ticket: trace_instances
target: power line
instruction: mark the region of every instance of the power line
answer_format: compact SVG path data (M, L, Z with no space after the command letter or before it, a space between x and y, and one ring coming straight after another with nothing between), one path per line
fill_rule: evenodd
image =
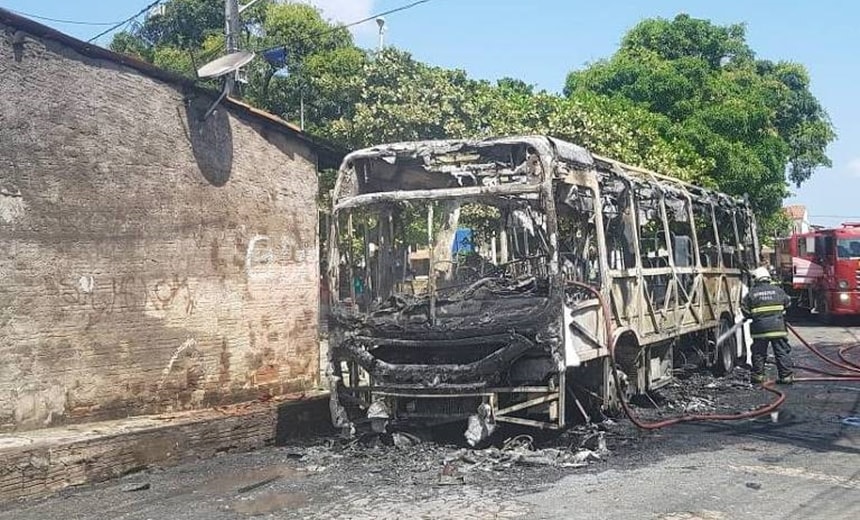
M14 10L9 10L12 12L19 15L34 19L64 24L90 26L105 26L114 25L120 22L95 22L71 20L59 19L37 15Z
M359 20L342 25L339 25L307 36L304 38L314 38L335 32L339 30L362 24L376 19L380 17L407 10L422 4L430 2L432 0L419 0L408 4L379 13L370 16ZM258 52L264 52L286 46L282 44L263 49L258 49Z
M133 20L162 2L164 0L156 0L145 7L135 14L128 18L120 22L100 33L87 41L91 43L96 40L102 36L111 32L120 27Z
M312 38L317 38L324 35L374 20L380 17L385 16L413 8L419 5L430 2L432 0L419 0L408 4L382 12L375 14L365 18L342 25L338 25L313 34L303 36L300 41ZM200 57L205 60L223 50L224 44L222 43L217 46L203 53ZM287 46L285 44L281 44L270 47L253 49L255 52L262 53Z
M422 4L427 3L432 0L421 0L402 6L383 12L368 17L339 27L337 28L346 28L364 23L375 19L384 16L409 9Z
M362 24L380 17L385 16L410 9L422 4L430 2L432 0L418 0L411 3L378 13L362 19L342 25L338 25L311 35L308 35L303 38L314 38L328 34L343 29ZM143 13L158 4L164 0L157 0L131 17L118 23L112 27L87 41L91 42L140 16ZM223 49L224 45L223 43L214 48L204 53L200 56L204 58L219 52ZM257 52L264 52L286 46L283 44L261 49L256 49Z

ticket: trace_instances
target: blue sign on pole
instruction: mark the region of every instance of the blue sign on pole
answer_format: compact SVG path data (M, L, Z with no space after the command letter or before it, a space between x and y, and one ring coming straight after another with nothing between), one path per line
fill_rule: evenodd
M467 228L461 228L456 231L452 251L453 255L455 256L460 252L473 252L474 250L472 236L472 230Z
M285 47L282 46L269 49L262 52L263 58L272 66L277 69L283 68L286 64L287 52Z

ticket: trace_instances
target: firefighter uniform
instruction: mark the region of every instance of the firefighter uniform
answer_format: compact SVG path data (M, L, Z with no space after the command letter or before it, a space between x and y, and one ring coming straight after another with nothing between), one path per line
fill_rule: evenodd
M753 340L752 351L752 368L751 381L755 383L765 382L765 364L767 356L768 344L772 346L777 367L779 383L790 384L793 378L792 363L784 318L785 309L790 303L790 299L780 287L771 284L770 274L766 268L759 268L754 271L755 284L743 299L741 309L745 317L752 320L750 328Z

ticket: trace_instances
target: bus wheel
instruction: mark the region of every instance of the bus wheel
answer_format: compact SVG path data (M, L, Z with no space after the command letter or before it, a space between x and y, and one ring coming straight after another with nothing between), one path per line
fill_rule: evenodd
M645 348L641 348L635 336L631 334L625 334L619 338L615 348L615 356L617 364L626 379L625 392L628 399L646 392L648 388L648 384L646 368L647 351Z
M736 354L736 340L735 336L731 336L720 345L716 346L716 361L713 367L715 375L720 376L726 375L734 369ZM717 338L730 329L732 324L728 318L723 317L718 327Z

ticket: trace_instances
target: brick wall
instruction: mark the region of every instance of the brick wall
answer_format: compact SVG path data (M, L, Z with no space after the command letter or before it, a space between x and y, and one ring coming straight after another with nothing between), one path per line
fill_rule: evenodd
M0 24L0 313L0 431L26 430L61 424L205 407L307 388L318 383L318 269L315 154L306 142L239 109L218 111L202 124L200 118L213 99L193 89L164 83L118 63L87 57L53 40L24 35L23 45L13 45L15 30Z

